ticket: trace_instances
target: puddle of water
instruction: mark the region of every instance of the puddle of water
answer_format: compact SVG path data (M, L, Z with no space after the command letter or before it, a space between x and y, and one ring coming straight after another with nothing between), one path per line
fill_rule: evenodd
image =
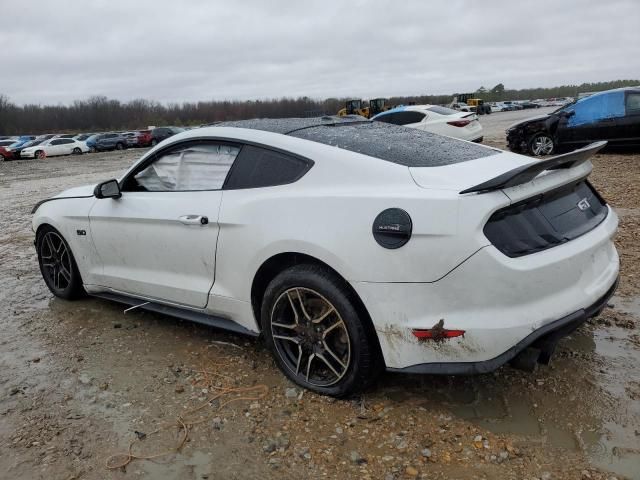
M392 384L384 387L384 396L399 403L416 402L427 407L446 408L456 416L498 434L511 434L526 438L528 443L537 443L574 452L582 452L595 467L631 478L640 479L640 401L627 390L630 383L635 382L640 386L640 364L637 347L627 340L632 330L615 327L597 327L593 333L591 329L581 328L562 342L552 362L552 367L540 367L536 373L519 372L508 368L501 369L497 374L471 377L429 377L409 376L389 380ZM623 302L619 298L613 302L619 310L635 314L640 313L640 298Z

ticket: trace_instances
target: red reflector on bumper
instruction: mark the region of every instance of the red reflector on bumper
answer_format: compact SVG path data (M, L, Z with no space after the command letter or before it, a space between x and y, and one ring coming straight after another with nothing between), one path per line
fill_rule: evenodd
M432 329L416 329L412 330L413 335L419 339L424 340L438 340L448 338L452 338L456 337L463 336L465 332L464 330L452 330L440 328L434 328Z

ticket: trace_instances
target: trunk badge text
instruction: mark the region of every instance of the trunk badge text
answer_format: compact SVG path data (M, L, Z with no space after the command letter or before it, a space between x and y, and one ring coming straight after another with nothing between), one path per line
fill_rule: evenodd
M584 211L590 208L591 206L587 199L588 198L582 198L577 204L578 209L582 211Z

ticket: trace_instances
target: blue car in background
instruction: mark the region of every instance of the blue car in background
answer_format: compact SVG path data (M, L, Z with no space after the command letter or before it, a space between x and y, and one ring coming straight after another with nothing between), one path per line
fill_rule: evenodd
M512 151L527 153L537 156L542 156L576 149L596 141L605 140L612 146L627 146L640 147L640 87L628 87L601 92L582 98L547 115L530 118L512 126L507 131L507 144Z
M29 135L19 136L15 142L10 145L6 147L7 152L11 154L15 158L19 159L21 150L27 146L30 146L31 143L34 142L37 137Z

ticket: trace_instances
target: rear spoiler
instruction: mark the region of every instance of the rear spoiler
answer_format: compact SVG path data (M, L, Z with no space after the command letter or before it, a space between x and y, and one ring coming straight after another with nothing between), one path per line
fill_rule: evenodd
M483 193L511 187L529 182L544 171L565 168L572 168L582 164L607 145L607 141L598 141L590 144L578 150L544 160L521 166L497 176L487 181L464 190L459 193L463 194L476 192Z

